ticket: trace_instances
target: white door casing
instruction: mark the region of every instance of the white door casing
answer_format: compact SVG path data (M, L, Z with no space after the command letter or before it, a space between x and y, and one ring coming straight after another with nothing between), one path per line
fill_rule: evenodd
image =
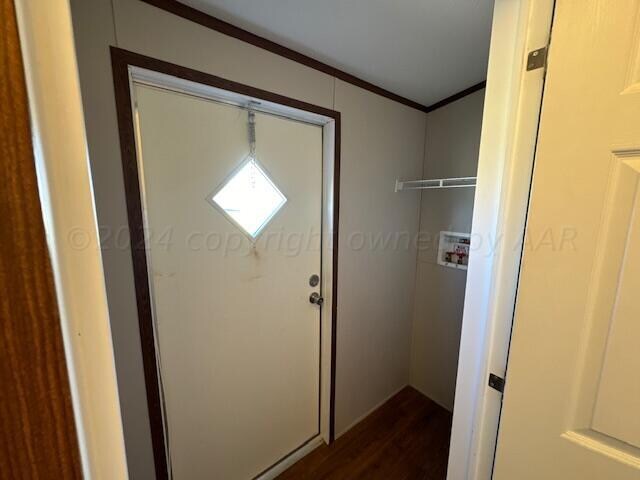
M495 0L494 12L478 168L478 179L475 196L472 229L472 247L475 254L470 257L466 289L452 431L447 476L450 480L469 479L490 479L493 466L502 397L500 393L488 386L489 372L504 377L510 339L526 216L528 204L544 80L544 69L526 71L528 53L548 44L555 0Z
M640 298L640 22L640 0L576 2L558 0L555 16L523 260L494 473L495 479L640 479Z
M318 440L323 430L321 400L327 396L320 377L320 308L309 303L309 294L322 288L309 286L309 276L321 273L321 231L323 207L323 128L257 111L257 160L288 201L262 230L255 243L211 204L211 197L248 155L247 110L207 99L134 83L138 133L138 158L147 231L147 244L159 367L164 394L168 450L175 478L254 478L308 442Z

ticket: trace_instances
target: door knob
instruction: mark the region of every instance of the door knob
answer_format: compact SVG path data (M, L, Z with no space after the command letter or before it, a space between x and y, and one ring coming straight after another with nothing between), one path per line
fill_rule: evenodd
M310 303L320 306L323 304L324 300L322 296L321 297L319 293L315 292L314 292L310 295L309 299Z

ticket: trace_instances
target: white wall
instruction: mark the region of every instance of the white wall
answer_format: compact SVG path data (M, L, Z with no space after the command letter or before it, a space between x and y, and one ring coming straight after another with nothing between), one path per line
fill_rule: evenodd
M371 239L414 238L418 228L419 197L409 194L394 194L393 190L395 178L418 178L422 170L426 114L399 104L314 70L170 14L137 0L77 0L71 0L83 98L98 217L102 229L104 248L103 256L130 476L138 480L155 479L148 421L130 252L125 237L118 234L126 229L127 222L109 52L109 44L268 90L342 112L342 159L338 313L336 427L339 434L409 382L409 360L416 253L412 243L371 247Z
M422 169L425 123L425 114L341 81L336 81L335 108L342 112L342 148L337 352L336 406L336 433L342 433L394 393L409 383L411 322L416 261L416 253L413 242L417 232L419 212L419 200L417 196L394 192L395 178L418 178Z
M413 324L411 367L411 385L447 409L453 410L455 388L466 278L466 271L449 268L436 264L439 231L470 232L475 190L470 188L422 190L420 230L421 236L416 277L415 302ZM476 176L483 108L484 93L483 89L428 114L423 178L435 178Z

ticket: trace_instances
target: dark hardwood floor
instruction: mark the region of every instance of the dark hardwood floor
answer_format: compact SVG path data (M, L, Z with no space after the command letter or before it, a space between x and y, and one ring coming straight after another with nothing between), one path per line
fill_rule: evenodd
M348 479L387 480L445 480L452 418L450 413L411 387L406 387L378 409L338 439L330 446L322 445L280 475L277 480L301 479L326 480Z

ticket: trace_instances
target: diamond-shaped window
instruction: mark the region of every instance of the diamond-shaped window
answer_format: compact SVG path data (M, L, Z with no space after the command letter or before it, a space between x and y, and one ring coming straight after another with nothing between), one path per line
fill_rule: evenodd
M283 206L287 200L254 158L249 157L235 173L229 177L221 187L213 193L210 199L211 203L223 212L238 226L253 239L257 238L260 232Z

